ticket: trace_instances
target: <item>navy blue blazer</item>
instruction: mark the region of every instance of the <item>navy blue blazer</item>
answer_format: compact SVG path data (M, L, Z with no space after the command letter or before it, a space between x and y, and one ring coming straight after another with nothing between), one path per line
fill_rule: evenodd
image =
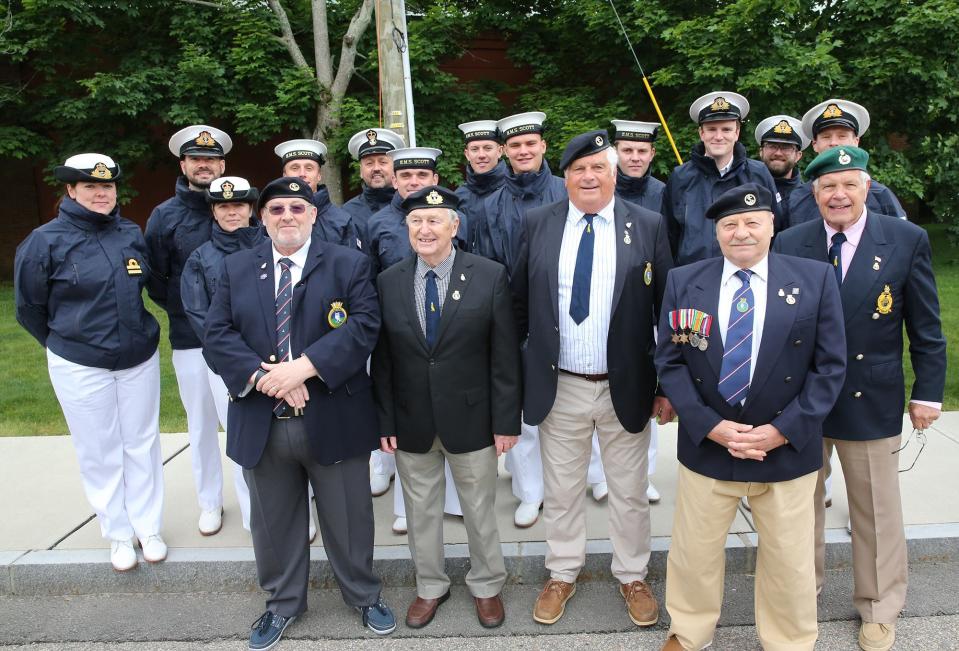
M717 480L767 482L792 480L822 467L822 422L837 399L845 371L845 340L842 327L842 309L832 269L827 264L770 253L767 304L760 346L748 395L743 405L729 406L718 391L723 351L717 315L724 258L714 258L673 269L669 274L661 314L655 360L661 386L679 417L678 459L686 468ZM763 461L736 459L722 446L705 437L723 419L757 426L772 423L790 442L771 451ZM708 349L704 352L689 345L672 343L669 311L687 308L698 309L714 317ZM779 295L780 289L798 299L792 305Z
M909 337L909 350L915 377L911 399L939 402L943 399L946 369L946 343L942 332L937 289L931 263L931 252L928 236L922 228L903 220L873 212L867 209L865 229L840 289L848 348L847 375L839 399L824 423L824 435L845 440L870 440L895 436L901 434L905 397L905 384L903 372L903 324ZM826 232L821 218L790 228L776 236L774 250L817 260L825 260L827 256ZM878 303L888 285L892 303L889 313L881 314Z
M357 455L365 455L378 446L376 414L366 362L376 343L380 324L380 313L368 257L362 253L313 238L301 279L294 287L291 346L294 355L307 355L320 376L306 380L309 398L303 414L314 460L326 466ZM274 266L271 240L225 257L223 271L206 320L204 352L225 383L231 395L227 428L227 455L245 468L254 467L259 461L266 444L272 422L273 399L253 389L244 397L238 398L261 363L276 355ZM336 329L330 325L329 315L334 302L341 303L348 315L346 322Z

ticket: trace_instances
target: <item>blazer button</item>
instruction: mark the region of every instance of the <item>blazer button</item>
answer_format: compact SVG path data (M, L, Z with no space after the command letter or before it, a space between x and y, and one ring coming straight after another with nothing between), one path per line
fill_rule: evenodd
M784 379L785 384L786 383L790 383L792 381L792 377L791 376L786 376Z
M434 366L435 365L434 358L429 358L429 364L430 366Z
M271 363L275 363L276 361L276 356L271 354L269 358L269 362Z
M802 340L800 339L798 339L793 342L794 344L794 346L799 346L802 344Z
M862 396L862 392L861 391L857 391L852 394L852 396L855 398L859 398Z
M874 312L871 318L874 320L878 320L880 316L878 312Z
M864 357L864 355L860 353L861 354L857 354L855 358L856 360L861 361Z

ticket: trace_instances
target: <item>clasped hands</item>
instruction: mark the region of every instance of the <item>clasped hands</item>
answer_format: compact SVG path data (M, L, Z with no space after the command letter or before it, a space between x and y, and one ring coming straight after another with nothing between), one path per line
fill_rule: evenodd
M256 390L272 398L283 399L292 407L296 409L303 409L309 399L309 394L305 384L306 380L317 375L316 369L305 355L294 360L272 364L265 362L261 362L261 367L266 373L260 377L255 386Z
M721 420L706 437L725 447L731 455L737 458L761 461L765 458L768 452L787 443L786 439L776 427L770 424L754 426L727 420Z

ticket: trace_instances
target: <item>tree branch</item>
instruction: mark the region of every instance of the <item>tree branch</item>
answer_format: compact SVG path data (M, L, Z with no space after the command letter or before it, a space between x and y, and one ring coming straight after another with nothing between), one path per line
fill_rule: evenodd
M224 5L216 2L211 2L204 0L179 0L182 2L210 8L219 9L225 9Z
M352 18L348 29L343 38L339 64L335 79L331 86L331 93L334 103L339 103L345 94L350 80L354 72L356 50L360 39L370 23L373 10L373 0L364 0L362 4Z
M332 83L332 67L329 42L329 36L326 6L326 0L311 0L315 62L315 67L318 81L324 88L329 88Z
M268 0L268 4L275 15L280 28L281 34L280 39L287 49L296 67L309 69L309 66L293 35L289 20L286 12L278 0Z

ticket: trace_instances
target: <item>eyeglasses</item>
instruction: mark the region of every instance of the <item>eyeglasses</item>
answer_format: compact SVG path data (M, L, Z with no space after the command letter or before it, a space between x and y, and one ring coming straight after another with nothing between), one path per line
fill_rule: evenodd
M307 209L307 205L300 203L288 205L279 205L275 204L267 207L268 213L273 216L282 216L287 210L294 215L301 215L305 213Z
M798 146L794 144L777 143L769 142L762 143L762 147L774 151L781 151L785 152L794 151L798 151Z
M899 473L907 472L913 468L918 460L926 445L927 440L923 430L913 429L912 433L907 438L904 444L898 449L891 453L893 454L897 454L904 451L913 439L914 436L920 446L911 463L908 467L899 469Z

